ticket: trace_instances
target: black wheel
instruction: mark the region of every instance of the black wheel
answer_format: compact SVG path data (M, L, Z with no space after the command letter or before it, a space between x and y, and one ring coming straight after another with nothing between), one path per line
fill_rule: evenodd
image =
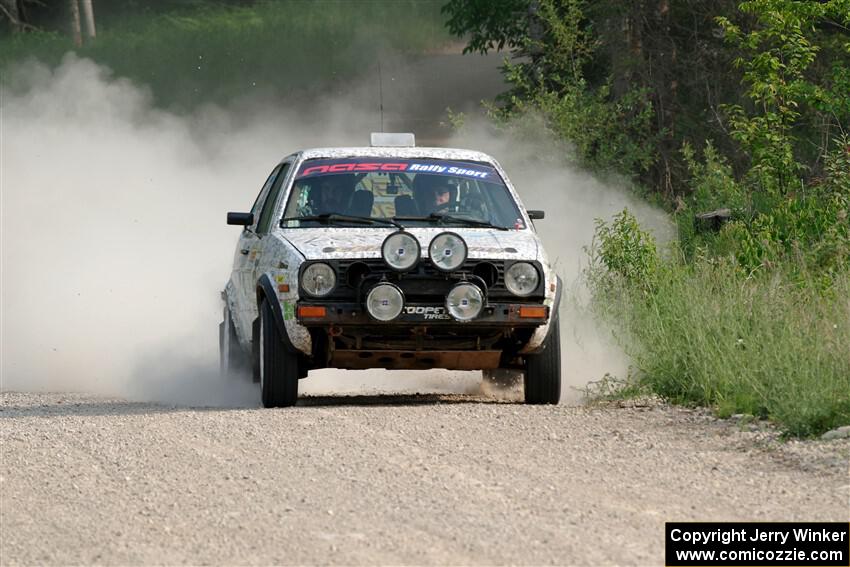
M287 349L284 344L275 320L271 307L265 299L260 306L258 352L260 386L262 403L264 407L282 407L291 406L296 403L298 395L298 356Z
M560 345L559 318L553 321L549 335L542 351L536 354L526 356L524 378L525 404L558 404L560 400L561 386L561 368Z
M498 368L494 369L486 369L482 371L482 377L484 381L499 388L506 389L515 386L519 381L521 377L521 371L507 368Z
M241 373L246 372L248 368L248 358L245 352L239 343L234 323L228 306L225 304L223 312L223 320L219 326L220 371L222 375L229 376Z

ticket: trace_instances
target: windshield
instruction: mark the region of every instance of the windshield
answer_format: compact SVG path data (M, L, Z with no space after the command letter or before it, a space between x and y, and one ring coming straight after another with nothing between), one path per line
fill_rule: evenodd
M442 226L491 226L518 230L525 227L516 203L496 170L488 164L431 159L341 158L307 160L301 165L287 203L282 226L289 228L328 225L328 214L333 225L349 226L357 223L332 215L393 220L404 226L427 226L438 222Z

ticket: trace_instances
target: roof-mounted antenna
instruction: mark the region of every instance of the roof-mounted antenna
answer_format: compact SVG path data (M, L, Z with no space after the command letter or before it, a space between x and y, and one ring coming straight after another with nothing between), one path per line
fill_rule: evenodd
M378 64L379 86L379 97L380 119L380 131L384 133L384 126L383 103L382 78L380 59L378 59L377 66Z

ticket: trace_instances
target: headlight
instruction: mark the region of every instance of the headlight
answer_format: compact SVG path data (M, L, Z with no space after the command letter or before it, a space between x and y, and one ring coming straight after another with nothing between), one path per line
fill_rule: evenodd
M399 271L405 271L411 269L418 261L420 254L420 246L418 240L413 236L406 232L400 231L389 235L384 241L382 247L382 255L385 262L393 269Z
M375 319L381 321L390 321L398 317L402 310L404 305L404 298L400 289L395 285L388 283L379 283L370 290L366 298L366 307L369 314Z
M300 287L310 295L316 297L323 297L329 294L336 286L336 275L334 271L328 264L322 263L315 263L309 265L302 273L300 281Z
M510 266L506 272L504 279L507 289L512 293L518 296L527 296L534 292L538 285L539 281L539 276L536 268L531 264L524 262L517 262Z
M456 234L449 232L445 232L436 236L431 242L429 246L429 254L432 262L439 270L446 271L452 271L457 269L465 262L467 255L467 248L466 244L462 238Z
M475 285L468 283L459 283L452 288L448 294L446 300L446 309L457 321L468 321L473 319L479 315L484 305L484 299L482 291Z

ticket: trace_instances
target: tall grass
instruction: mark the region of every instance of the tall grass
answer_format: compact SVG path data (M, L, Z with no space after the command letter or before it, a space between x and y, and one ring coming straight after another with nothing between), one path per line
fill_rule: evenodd
M438 0L318 0L278 0L239 6L200 4L179 10L131 15L102 27L96 40L76 50L80 54L107 65L117 73L150 86L158 103L165 106L192 107L202 103L228 101L239 96L259 92L274 95L308 94L327 89L342 79L377 76L377 60L382 51L416 52L448 41ZM54 65L73 47L70 37L59 33L36 32L17 35L0 40L0 68L31 56Z
M661 261L645 285L638 285L618 270L610 270L599 254L590 275L597 309L617 328L621 341L633 359L639 382L672 402L714 407L721 416L742 413L772 419L793 436L813 435L850 422L850 267L835 275L826 289L819 278L806 279L777 267L769 273L746 273L729 260L702 260L687 264L676 259ZM620 245L610 239L601 241L601 249Z

